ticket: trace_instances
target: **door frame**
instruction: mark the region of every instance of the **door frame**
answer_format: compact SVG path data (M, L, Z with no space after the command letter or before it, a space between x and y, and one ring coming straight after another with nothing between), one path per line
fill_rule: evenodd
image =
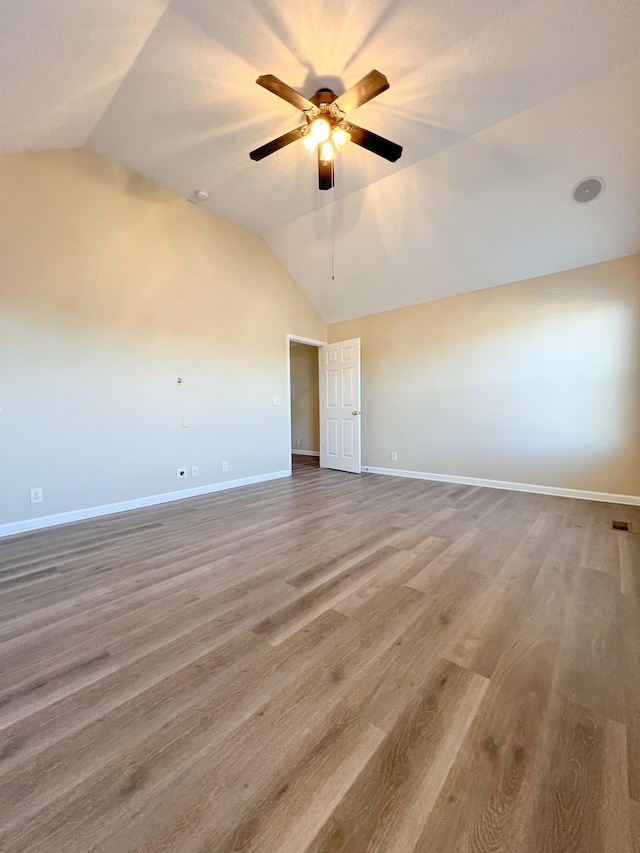
M328 342L287 333L286 340L287 390L288 418L288 473L290 477L292 473L292 426L291 422L292 412L291 377L290 346L292 342L303 344L316 347L318 351L318 381L319 404L320 406L321 398L320 367L321 349Z

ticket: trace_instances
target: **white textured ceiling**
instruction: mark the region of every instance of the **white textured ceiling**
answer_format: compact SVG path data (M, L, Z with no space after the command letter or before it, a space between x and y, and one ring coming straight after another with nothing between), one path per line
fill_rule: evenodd
M640 146L636 108L640 98L640 8L635 0L451 0L339 0L236 0L226 3L203 0L57 0L24 0L0 5L0 150L85 146L190 199L196 187L210 191L208 208L263 234L324 317L330 321L409 304L640 251ZM340 92L375 67L387 74L392 88L354 114L354 121L404 145L403 158L393 165L352 144L339 156L335 193L318 191L314 158L298 142L258 163L249 160L248 151L299 124L300 113L253 83L259 74L273 73L308 96L324 83ZM608 183L603 197L582 207L570 201L569 191L580 178L600 173ZM332 229L337 277L330 276Z

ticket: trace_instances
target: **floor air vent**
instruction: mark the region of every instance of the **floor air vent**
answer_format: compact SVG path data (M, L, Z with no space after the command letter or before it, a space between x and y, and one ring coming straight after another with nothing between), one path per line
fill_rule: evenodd
M629 531L629 526L627 522L623 521L615 521L615 519L612 523L612 528L615 530L625 531Z

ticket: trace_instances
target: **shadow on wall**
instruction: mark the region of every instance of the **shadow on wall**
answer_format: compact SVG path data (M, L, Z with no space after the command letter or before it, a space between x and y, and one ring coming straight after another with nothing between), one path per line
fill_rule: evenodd
M264 312L273 312L271 285L302 300L293 282L286 277L261 238L92 153L81 150L5 155L7 181L2 201L3 214L2 257L3 296L7 305L26 306L32 316L93 332L128 339L171 342L190 349L211 344L211 317L227 316L228 338L232 339L234 329L244 336L259 328ZM254 275L258 264L262 276Z
M388 468L391 449L399 451L399 469L625 494L640 494L640 299L632 277L638 272L638 258L630 258L534 280L485 290L331 326L330 340L359 335L363 342L363 395L368 413L363 436L364 464ZM617 282L616 266L625 273Z
M213 483L285 472L289 463L289 424L285 407L272 405L273 397L286 395L285 335L291 329L316 340L325 337L324 324L260 237L135 178L87 151L57 151L45 155L28 153L0 157L0 248L3 438L0 449L3 477L0 499L0 523L125 501ZM45 504L31 508L28 489L34 486L44 488ZM176 471L197 469L178 487Z

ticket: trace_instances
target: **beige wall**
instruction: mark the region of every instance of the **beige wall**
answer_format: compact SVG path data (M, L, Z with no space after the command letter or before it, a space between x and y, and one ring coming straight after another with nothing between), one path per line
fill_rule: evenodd
M318 349L314 346L291 343L291 397L292 451L302 450L319 452L319 382ZM296 439L300 439L300 444L296 445Z
M640 492L640 255L328 326L329 341L362 337L363 387L363 465L637 496ZM391 462L391 451L399 453L397 462Z
M0 162L0 524L288 469L290 454L287 406L273 406L273 396L287 397L286 333L324 339L325 325L262 239L84 150L3 155ZM177 467L198 465L199 476L177 481ZM44 487L44 504L29 505L29 488ZM229 473L222 474L221 461L229 461Z

